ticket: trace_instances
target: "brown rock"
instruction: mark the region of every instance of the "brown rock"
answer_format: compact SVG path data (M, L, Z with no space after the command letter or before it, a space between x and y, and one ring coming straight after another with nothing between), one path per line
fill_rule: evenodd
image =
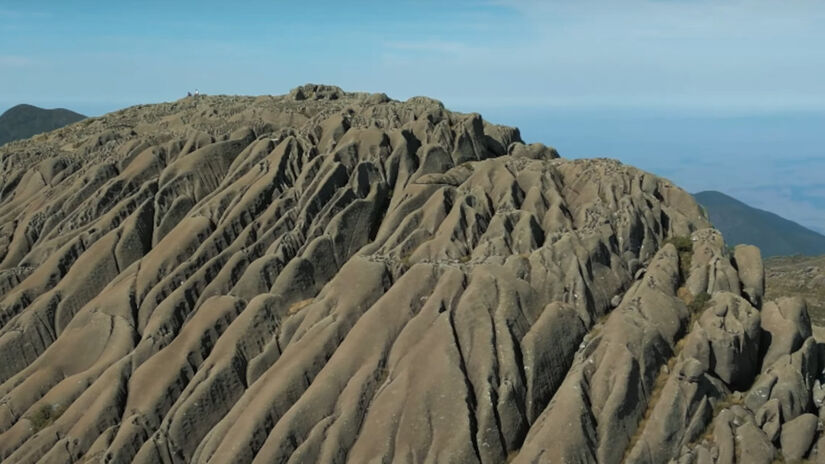
M767 302L762 310L762 327L765 332L768 350L764 357L763 369L770 367L774 362L782 356L796 351L808 337L812 335L811 327L804 300L797 298L783 298L779 300Z
M450 112L438 101L419 96L400 103L380 94L353 94L336 87L308 84L282 96L197 98L130 108L0 149L0 459L4 462L507 462L732 462L738 456L755 463L776 455L772 442L782 422L814 411L822 354L800 309L791 302L766 303L760 327L761 265L757 250L739 247L732 258L689 194L664 179L608 159L564 160L551 147L523 142L517 129L490 124L479 115Z
M741 453L738 462L759 464L761 463L768 464L774 461L775 455L775 448L772 446L767 437L760 429L750 422L748 422L737 428L735 436L737 445Z
M804 414L784 424L782 428L781 439L780 439L783 456L786 462L796 462L804 458L807 454L813 443L815 435L820 424L817 416L813 414Z
M749 245L737 245L734 250L734 258L740 280L742 284L744 296L757 308L761 308L765 289L765 273L760 251L757 247Z

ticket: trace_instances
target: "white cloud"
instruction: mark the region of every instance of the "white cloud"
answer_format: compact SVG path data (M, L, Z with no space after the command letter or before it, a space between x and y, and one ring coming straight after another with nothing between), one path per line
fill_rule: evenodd
M513 0L492 2L502 19L497 29L481 34L454 33L460 25L425 35L390 39L381 48L382 81L416 87L411 93L426 93L456 102L496 106L611 106L770 110L825 109L825 81L819 78L825 70L825 49L819 45L825 40L825 4L802 0L782 3L764 0L677 1L631 0L627 2ZM406 79L410 73L418 75L414 80ZM439 70L422 75L421 70Z

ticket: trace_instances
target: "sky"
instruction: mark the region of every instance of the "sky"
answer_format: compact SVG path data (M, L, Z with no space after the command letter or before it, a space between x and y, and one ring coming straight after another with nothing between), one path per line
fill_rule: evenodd
M665 176L691 191L716 189L825 233L825 26L825 2L818 0L632 0L392 1L323 1L175 2L162 1L64 2L0 0L0 111L23 102L45 107L65 107L93 116L134 104L175 100L194 88L209 94L282 94L305 82L336 84L349 91L382 91L399 100L422 94L442 100L450 109L479 112L488 120L521 127L524 139L556 146L565 157L608 156Z

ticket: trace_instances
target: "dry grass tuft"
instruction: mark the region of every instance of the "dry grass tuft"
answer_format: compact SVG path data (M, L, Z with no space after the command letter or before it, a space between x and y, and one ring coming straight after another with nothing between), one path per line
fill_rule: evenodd
M693 247L693 243L690 237L684 236L675 236L667 239L663 242L663 246L669 243L674 245L678 253L680 270L683 281L686 280L690 272L692 261Z
M314 298L311 298L299 301L291 305L288 310L288 314L292 315L295 314L307 306L314 301Z

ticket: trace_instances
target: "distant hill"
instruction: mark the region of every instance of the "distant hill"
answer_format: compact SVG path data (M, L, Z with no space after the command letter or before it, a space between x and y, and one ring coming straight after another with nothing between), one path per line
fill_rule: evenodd
M12 107L0 116L0 145L16 140L28 138L37 134L54 130L86 118L85 116L66 109L45 109L25 104Z
M825 254L825 236L779 216L773 213L752 207L736 199L717 191L704 191L694 195L698 203L706 208L710 220L723 234L729 244L733 245L743 243L756 245L760 248L764 257L777 256L804 255L813 256Z

